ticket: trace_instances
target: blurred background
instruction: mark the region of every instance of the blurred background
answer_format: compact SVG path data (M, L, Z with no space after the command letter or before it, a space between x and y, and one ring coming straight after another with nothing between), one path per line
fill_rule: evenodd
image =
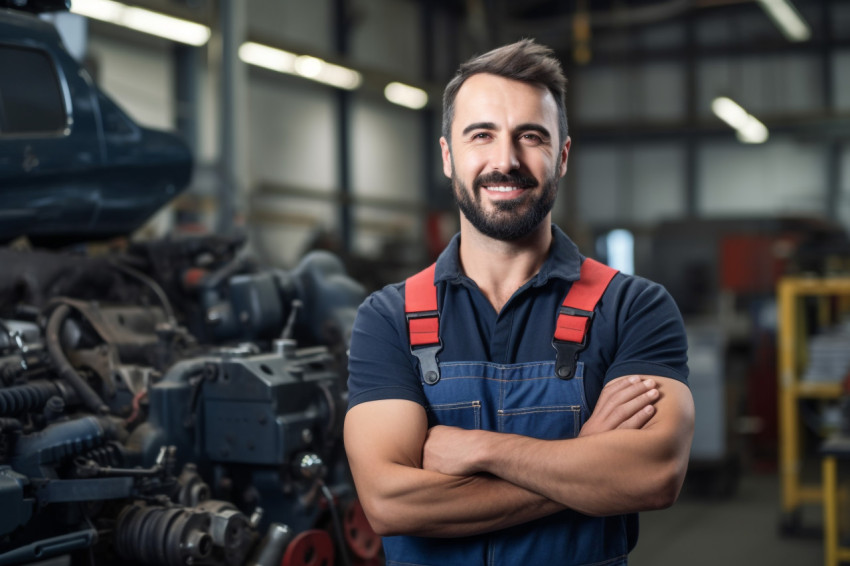
M850 4L840 0L239 0L72 0L70 12L41 15L55 24L70 52L119 106L141 125L178 132L196 157L190 186L133 235L137 240L171 234L246 232L251 249L265 265L291 269L309 250L324 249L338 253L352 277L370 291L400 279L431 262L457 229L457 216L441 166L439 148L442 89L463 59L527 36L556 50L569 79L567 105L572 148L554 217L587 255L666 285L678 303L689 329L691 380L698 416L690 470L682 501L669 511L646 514L633 564L817 564L838 558L843 517L850 513L841 471L841 432L850 417L844 406L850 358ZM837 487L828 489L822 471L837 462ZM834 503L834 526L823 514Z

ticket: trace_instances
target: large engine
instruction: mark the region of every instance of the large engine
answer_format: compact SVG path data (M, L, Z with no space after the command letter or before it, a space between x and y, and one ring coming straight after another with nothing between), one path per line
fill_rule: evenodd
M292 271L261 269L241 251L244 239L210 236L151 241L100 254L0 249L0 564L37 563L183 565L220 564L326 565L379 563L379 540L369 528L356 498L341 442L346 393L346 355L349 330L364 289L345 274L336 256L314 251Z

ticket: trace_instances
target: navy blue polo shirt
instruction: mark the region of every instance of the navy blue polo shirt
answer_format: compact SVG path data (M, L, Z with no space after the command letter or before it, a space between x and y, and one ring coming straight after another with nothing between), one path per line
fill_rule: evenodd
M440 363L471 361L510 364L555 360L556 352L552 344L559 307L573 282L578 279L583 256L561 229L553 225L553 240L549 255L538 273L514 293L500 312L496 312L474 281L464 275L459 262L459 234L438 258L435 272L443 349L437 356ZM682 318L674 301L663 287L644 278L619 273L614 278L598 304L587 339L587 347L578 357L584 364L585 395L591 412L605 383L623 375L640 374L667 377L687 383L687 342ZM404 310L404 282L388 286L370 295L360 307L353 327L349 360L349 408L363 402L385 399L405 399L427 406L417 358L410 353Z

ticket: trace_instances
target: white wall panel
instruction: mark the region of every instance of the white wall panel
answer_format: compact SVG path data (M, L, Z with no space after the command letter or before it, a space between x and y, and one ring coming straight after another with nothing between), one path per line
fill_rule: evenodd
M632 153L633 189L632 210L626 214L635 221L641 223L653 223L663 219L681 217L685 212L685 153L683 147L676 145L648 145L636 147Z
M576 190L578 190L579 216L582 222L590 224L623 224L638 223L651 224L663 219L682 216L685 208L684 189L685 183L684 150L677 146L669 145L650 145L637 148L604 148L594 146L574 151L571 157L576 167Z
M645 28L636 30L635 33L637 44L643 49L672 49L684 47L686 36L684 27L676 23L658 24L649 26Z
M811 56L782 57L751 57L728 59L709 59L702 63L698 70L697 113L703 116L711 116L710 102L717 96L729 96L756 115L808 112L816 111L822 106L821 71L818 58Z
M622 220L621 210L622 206L621 197L621 152L617 149L594 146L582 148L574 147L570 158L575 170L575 186L566 186L566 190L577 190L578 218L581 223L589 225L614 223Z
M424 215L419 209L412 209L408 211L400 211L377 208L371 208L359 207L354 214L356 229L353 249L358 254L380 260L388 247L403 242L423 242L424 229L423 225ZM419 258L407 258L411 261ZM396 258L383 258L387 260Z
M850 3L846 2L833 2L831 7L830 26L833 37L841 39L847 39L850 35Z
M842 154L841 161L841 171L838 208L836 215L838 219L848 232L850 232L850 145L845 144Z
M249 30L261 37L278 38L285 43L313 50L319 54L333 53L334 45L334 34L332 14L332 0L249 0L247 4L247 17Z
M739 44L745 41L750 42L760 39L767 41L781 40L782 36L780 32L766 13L756 5L748 14L744 14L739 10L732 17L729 12L717 11L715 15L702 17L696 29L696 43L701 46L725 46Z
M338 237L339 218L335 202L283 196L278 197L254 198L253 210L263 212L261 217L256 216L249 228L253 247L266 264L287 268L295 267L318 233L324 232Z
M199 162L210 163L216 161L220 148L219 132L220 128L220 83L219 72L207 68L202 68L199 73L199 79L200 85L198 95L200 108L198 112L199 116L197 150Z
M170 44L163 42L161 47L135 45L99 36L91 35L87 53L96 60L99 86L125 110L140 125L169 130L175 128L175 121L173 67Z
M635 94L636 102L632 107L633 119L637 121L657 121L684 120L686 112L686 96L684 87L685 83L683 75L684 67L677 64L650 64L638 68L638 72L635 76Z
M568 97L574 97L575 111L580 118L580 122L600 123L621 122L628 118L630 105L628 75L621 73L615 72L608 68L596 68L590 67L583 69L572 78L568 88Z
M422 119L419 113L375 99L357 96L353 109L351 136L354 193L358 196L388 198L415 203L424 200L424 188Z
M824 154L822 146L795 143L790 140L775 139L766 144L751 146L732 142L705 144L699 149L698 194L698 212L706 216L728 216L757 215L770 216L778 214L823 214L825 210L825 192L826 188Z
M629 121L649 121L653 120L670 121L683 119L685 112L684 82L681 65L660 63L627 67L623 66L599 68L590 67L581 69L571 79L567 97L574 97L576 119L584 123L605 123Z
M842 50L835 53L832 60L833 86L833 90L832 94L834 103L836 109L842 111L846 111L850 110L850 50Z
M248 90L249 126L249 159L252 183L271 181L279 184L314 189L318 192L331 192L337 187L337 166L335 96L331 89L297 79L253 76L250 81Z
M388 72L396 73L401 77L414 78L420 76L422 70L420 10L419 2L400 2L396 0L355 0L354 5L354 26L352 32L350 57L353 62Z

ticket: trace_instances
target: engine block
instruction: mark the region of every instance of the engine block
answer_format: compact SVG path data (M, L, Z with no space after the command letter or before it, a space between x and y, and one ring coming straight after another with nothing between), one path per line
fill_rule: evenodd
M325 564L378 564L379 542L362 518L342 446L342 425L346 404L346 358L348 333L364 289L345 274L338 259L324 252L313 252L293 270L263 269L239 254L242 241L211 236L133 244L121 253L101 256L1 249L0 263L13 267L0 280L0 564L114 564L182 565L301 564L306 556L322 557Z

